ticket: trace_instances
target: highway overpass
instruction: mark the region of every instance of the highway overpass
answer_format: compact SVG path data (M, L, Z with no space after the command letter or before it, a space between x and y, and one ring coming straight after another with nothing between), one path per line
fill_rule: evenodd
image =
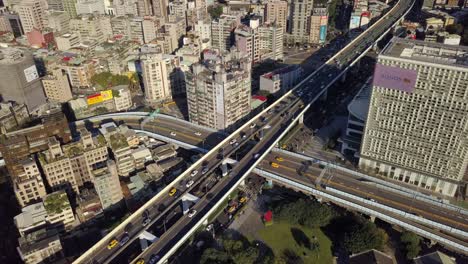
M135 259L149 259L154 253L162 257L158 263L163 262L201 226L207 218L221 203L266 156L294 124L302 119L304 114L313 102L317 101L326 92L328 87L341 77L349 68L354 63L396 24L411 8L413 1L407 0L401 0L389 12L299 84L291 91L287 93L270 106L212 148L199 160L177 178L174 182L167 186L159 193L75 261L77 263L108 263L124 249L126 245L108 250L106 245L114 238L118 239L128 235L134 240L141 231L142 214L146 211L150 211L153 224L172 212L173 208L177 207L183 194L188 193L198 184L209 178L210 174L221 165L223 159L229 157L241 148L249 148L247 154L242 157L233 169L229 177L224 177L193 205L192 209L198 211L193 217L181 216L171 226L164 230L159 239L153 243ZM191 178L196 182L192 187L186 188L178 186L180 181ZM168 191L177 186L179 195L169 196ZM246 144L249 140L256 138L259 142L253 146ZM258 136L261 132L264 136L259 140ZM163 210L157 205L165 204ZM236 140L238 144L234 144L232 140ZM158 212L154 212L155 208L159 208Z

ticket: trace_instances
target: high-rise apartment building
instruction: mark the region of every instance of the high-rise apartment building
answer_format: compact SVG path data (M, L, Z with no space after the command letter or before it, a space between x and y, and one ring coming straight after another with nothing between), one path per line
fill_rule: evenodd
M0 51L0 79L2 80L0 83L0 93L5 101L13 101L26 104L30 112L34 111L40 106L46 103L46 99L36 66L35 65L32 54L26 50L14 48L2 48Z
M104 42L106 40L105 35L106 35L101 28L101 22L99 18L94 16L86 15L81 16L70 20L70 28L72 32L79 35L81 41L88 41L100 43Z
M288 6L288 2L284 0L271 0L266 3L265 12L265 22L272 23L276 23L279 27L283 29L283 33L286 33L287 28Z
M123 16L128 15L137 16L138 14L137 0L120 0L118 1L113 1L113 6L115 11L115 15L118 16Z
M200 63L193 64L190 72L186 72L186 83L189 117L191 122L221 130L229 128L249 113L251 105L250 97L251 89L251 63L250 56L233 49L231 52L217 52L213 50L206 50L204 53L204 60Z
M17 176L13 177L13 185L15 194L18 201L21 207L24 207L32 202L36 202L42 199L46 194L45 186L38 168L36 162L30 159L27 159L21 162L23 172Z
M110 159L107 163L107 167L93 171L94 179L94 186L101 202L102 208L104 210L118 203L123 199L123 195L115 162Z
M273 25L267 23L258 27L254 28L244 25L240 25L234 30L236 48L240 51L249 54L251 57L252 63L260 62L266 59L278 60L283 58L283 33L282 29L274 25Z
M145 99L150 102L158 102L172 99L170 76L171 66L170 61L161 54L148 54L141 57L141 65L143 78L143 82L145 91Z
M168 15L168 0L147 0L151 2L151 4L153 12L153 16L160 18L167 19Z
M19 239L19 243L18 252L21 259L23 263L28 264L46 263L50 263L62 259L64 255L60 238L56 230L47 230L45 227L32 233L26 236Z
M23 28L25 33L30 32L34 29L43 30L46 26L46 16L45 11L46 9L44 1L27 0L23 0L16 5L15 6L15 10L19 15L21 22Z
M76 4L77 6L77 0L62 0L63 6L64 11L68 14L70 18L75 18L77 15Z
M76 11L77 15L86 14L105 14L105 9L104 2L101 0L77 0L76 7ZM119 2L121 1L116 1Z
M289 24L289 28L288 32L291 37L292 43L308 43L309 39L310 27L310 18L312 14L313 6L313 0L292 0L290 8Z
M47 0L47 6L49 11L64 11L63 4L62 0Z
M45 93L47 98L52 101L64 103L74 98L73 97L67 75L62 69L57 68L50 71L48 75L41 79L43 84Z
M240 24L240 20L238 16L230 15L226 15L222 14L217 20L213 20L211 24L211 30L212 46L214 49L218 49L224 51L229 51L233 43L233 33L236 27Z
M53 29L54 32L69 32L70 26L70 19L67 13L62 11L63 12L50 12L49 10L48 17L48 27L52 29Z
M277 60L282 59L284 54L283 50L284 34L282 28L274 24L266 23L258 27L258 42L259 50L260 58L259 56L260 61L267 59Z
M468 177L467 167L468 163L468 85L468 58L464 55L468 53L468 48L463 46L453 46L405 39L393 38L379 56L374 75L372 96L361 149L359 165L364 169L389 178L418 186L439 193L451 196L455 195L459 184Z

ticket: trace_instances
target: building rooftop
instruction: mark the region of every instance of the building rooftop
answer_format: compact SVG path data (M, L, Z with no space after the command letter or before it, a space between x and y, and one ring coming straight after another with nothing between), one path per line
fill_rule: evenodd
M370 99L372 91L372 87L371 82L372 78L369 78L366 83L362 86L361 90L359 91L350 103L349 102L348 109L349 113L363 121L367 120L367 116L369 108Z
M70 205L67 194L63 191L58 191L47 195L44 199L44 206L46 210L49 214L57 214L61 213L64 209L70 208Z
M415 264L454 264L456 263L455 259L451 258L448 256L438 251L433 252L413 259Z
M115 150L127 147L129 146L126 138L123 134L119 133L115 133L109 137L110 144L112 149Z
M60 240L58 234L56 230L47 230L44 228L27 235L26 237L21 237L18 239L20 246L20 250L22 254L28 253L42 249L47 248L52 241Z
M362 263L369 264L393 264L393 262L392 257L389 256L377 250L373 249L371 250L370 250L355 254L350 256L349 261L350 264L364 264Z
M425 63L433 63L468 68L468 46L463 46L447 45L445 44L415 40L397 38L393 38L380 54L384 56L393 57L401 59L407 59L414 62L415 61Z
M42 223L46 221L47 213L42 202L38 202L40 203L33 204L22 208L22 213L14 217L14 221L17 228L20 229L26 228L38 224Z

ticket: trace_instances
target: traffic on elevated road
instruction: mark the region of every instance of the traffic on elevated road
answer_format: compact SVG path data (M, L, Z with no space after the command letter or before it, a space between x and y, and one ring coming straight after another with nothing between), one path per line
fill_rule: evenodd
M189 214L183 216L175 223L167 228L163 234L143 252L134 259L128 260L143 262L156 261L163 263L168 257L168 252L173 251L176 243L180 243L182 237L193 228L225 193L240 182L267 153L287 130L291 128L293 123L299 119L310 106L314 102L346 71L351 64L389 29L404 13L408 11L413 3L411 0L400 0L393 9L303 81L296 87L222 141L169 185L116 228L78 259L75 263L109 263L147 228L177 207L183 195L189 192L213 173L219 167L224 159L230 157L239 149L243 147L249 148L246 155L234 166L229 177L224 177L190 208ZM180 187L180 181L193 178L194 184L189 187L184 186ZM256 145L245 144L250 138L258 141ZM168 136L177 137L177 132L170 131ZM154 211L164 204L164 210ZM174 193L173 188L179 188ZM117 247L115 241L120 242Z

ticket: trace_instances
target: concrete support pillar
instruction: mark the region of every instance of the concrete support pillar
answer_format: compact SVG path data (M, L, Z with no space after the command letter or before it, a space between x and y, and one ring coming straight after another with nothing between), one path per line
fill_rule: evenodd
M370 217L371 222L375 222L376 217L372 215Z
M433 240L430 240L430 244L429 247L431 247L437 244L437 242Z
M208 218L204 220L203 225L206 225L204 226L208 225Z
M345 72L341 77L340 82L345 83L346 82L347 72Z
M326 101L327 99L328 90L326 91L321 95L320 100L322 101Z
M298 123L302 125L304 122L304 115L301 115L299 118Z

